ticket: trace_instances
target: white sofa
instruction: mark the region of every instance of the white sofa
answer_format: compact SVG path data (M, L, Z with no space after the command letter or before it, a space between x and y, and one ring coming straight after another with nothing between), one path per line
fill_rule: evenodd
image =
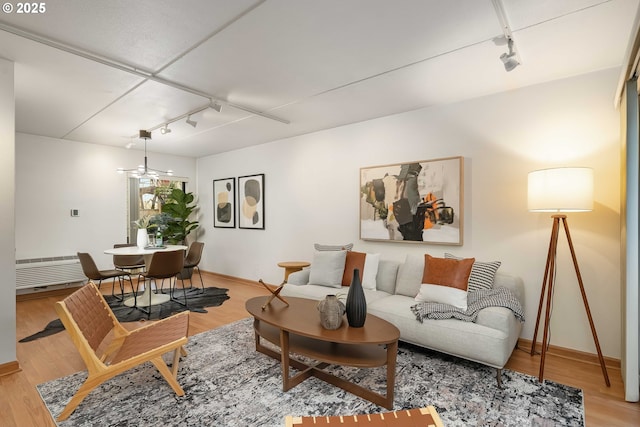
M501 386L501 370L508 360L516 344L522 328L522 323L511 310L501 307L488 307L480 311L475 322L470 322L454 319L437 320L425 319L421 323L410 308L418 303L415 298L420 289L424 264L423 257L409 255L404 263L384 260L379 260L375 290L364 289L367 305L367 312L386 320L395 325L400 331L400 339L406 342L484 364L496 368L498 385ZM346 297L349 288L339 289L309 283L310 268L289 275L280 295L320 300L329 294L343 293ZM502 286L512 290L524 308L524 287L521 279L498 271L494 278L494 287Z

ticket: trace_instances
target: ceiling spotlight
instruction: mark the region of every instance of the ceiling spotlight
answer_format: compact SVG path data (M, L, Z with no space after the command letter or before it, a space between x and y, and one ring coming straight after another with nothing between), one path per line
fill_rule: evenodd
M194 129L197 125L197 121L191 120L191 116L190 114L187 118L186 123L194 127Z
M168 124L166 124L163 128L159 129L161 130L161 134L167 134L172 132L172 130L168 128Z
M222 106L220 104L216 103L213 103L209 106L220 114L221 110Z
M509 53L505 53L500 56L501 61L502 61L506 71L509 72L516 68L520 64L517 59L516 54L513 47L513 39L508 38L508 45Z

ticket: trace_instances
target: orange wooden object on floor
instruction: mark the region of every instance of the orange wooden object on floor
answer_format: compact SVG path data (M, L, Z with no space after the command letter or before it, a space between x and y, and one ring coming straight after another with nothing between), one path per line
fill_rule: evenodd
M394 427L442 427L444 426L436 410L432 405L424 408L404 410L383 413L359 415L339 416L314 416L298 417L286 416L285 421L285 427L308 426L326 426L347 427L352 426L356 427L361 426Z

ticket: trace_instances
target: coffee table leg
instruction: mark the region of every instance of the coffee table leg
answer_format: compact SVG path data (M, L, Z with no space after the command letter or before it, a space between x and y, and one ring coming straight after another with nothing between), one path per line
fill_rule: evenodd
M289 367L290 363L289 356L289 332L281 329L280 332L280 342L281 364L283 384L283 391L287 391L291 388L289 380Z
M387 403L386 408L393 408L394 396L395 383L396 369L396 362L398 347L398 341L396 341L387 345L387 390L386 397Z

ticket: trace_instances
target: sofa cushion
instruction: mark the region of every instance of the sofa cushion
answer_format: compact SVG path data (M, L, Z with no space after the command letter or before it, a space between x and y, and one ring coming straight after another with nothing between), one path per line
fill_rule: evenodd
M399 263L395 261L385 260L379 260L377 275L376 278L376 289L390 294L394 294L396 289L396 282L398 273Z
M353 273L354 269L358 269L360 273L360 280L363 282L366 253L359 252L353 251L349 251L346 255L344 270L341 282L342 286L348 286L352 283L353 277Z
M415 301L422 302L432 302L451 305L465 311L467 310L467 291L455 288L455 287L444 286L435 284L422 284L419 292L415 298Z
M427 284L440 285L455 288L466 292L468 287L468 282L471 270L475 260L474 258L460 259L462 260L432 257L430 254L425 254L425 260L422 281L423 284Z
M294 272L288 275L287 282L288 283L300 286L303 285L307 285L309 282L310 272L311 272L310 268L305 268L301 270Z
M501 264L501 261L483 262L475 261L472 268L468 284L468 291L473 291L481 289L491 289L494 284L494 279L497 271ZM445 258L454 259L463 259L449 253L444 253Z
M347 251L315 251L312 264L310 269L309 284L334 287L337 288L342 288L342 279L344 271Z
M467 310L467 293L468 281L472 266L474 262L473 258L460 260L444 258L437 258L425 253L425 258L422 282L419 291L414 299L419 302L433 302L451 305L465 311Z
M364 289L376 290L376 281L380 254L370 254L353 251L348 251L347 253L342 283L343 286L350 286L353 279L353 270L357 268L360 273L361 284Z
M286 283L279 295L286 297L296 297L316 300L320 300L331 294L337 295L340 300L344 303L346 303L349 287L342 287L339 289L323 286L306 285L302 286ZM379 291L364 289L365 298L367 302L367 305L390 296L390 294L382 291Z
M424 269L424 256L420 255L407 254L404 264L401 264L398 270L395 294L407 296L413 299L418 294L422 280Z
M364 272L362 279L362 284L363 288L375 291L377 288L377 278L379 262L380 258L380 254L367 254L365 259Z

